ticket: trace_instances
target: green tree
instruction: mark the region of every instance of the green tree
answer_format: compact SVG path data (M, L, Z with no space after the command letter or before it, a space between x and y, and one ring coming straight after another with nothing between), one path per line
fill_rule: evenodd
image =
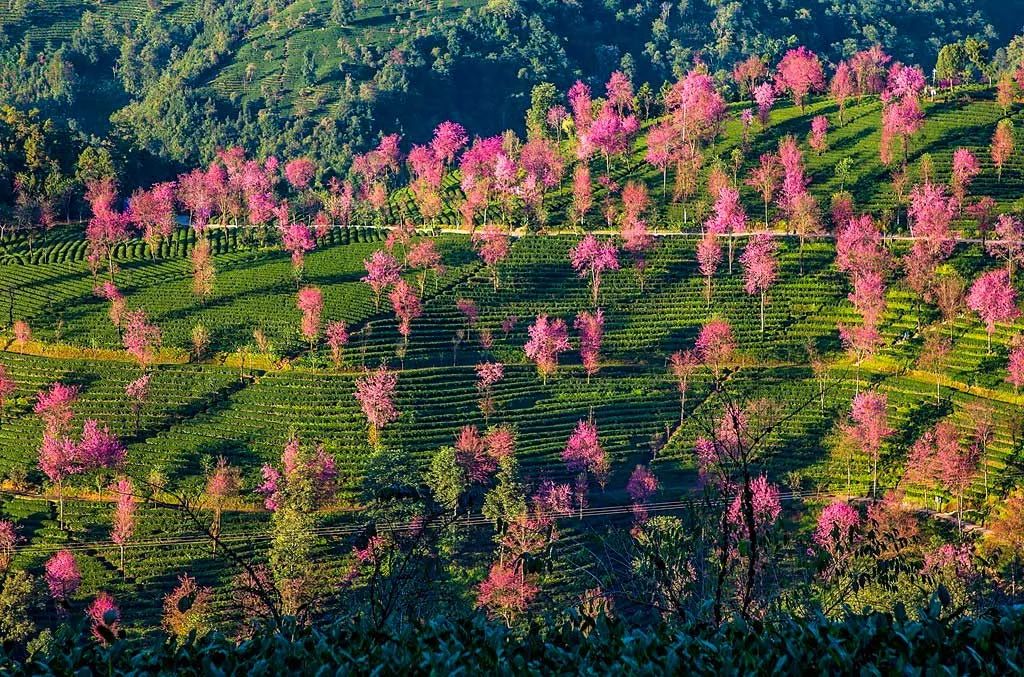
M455 449L449 445L440 449L434 456L426 476L426 483L431 490L437 503L457 513L459 500L467 485L465 473L458 462Z
M547 111L557 101L557 90L554 84L547 82L543 82L534 86L531 91L531 105L526 114L526 125L528 136L545 136Z

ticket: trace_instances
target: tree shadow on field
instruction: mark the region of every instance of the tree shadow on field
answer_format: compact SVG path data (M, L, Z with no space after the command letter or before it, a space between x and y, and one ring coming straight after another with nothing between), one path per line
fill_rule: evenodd
M952 402L948 399L942 399L938 404L931 398L925 398L916 402L908 410L904 422L890 440L889 446L890 450L901 449L908 449L928 429L941 419L953 412Z

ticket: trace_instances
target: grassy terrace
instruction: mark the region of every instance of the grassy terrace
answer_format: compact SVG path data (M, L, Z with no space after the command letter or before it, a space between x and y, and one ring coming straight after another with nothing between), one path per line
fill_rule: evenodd
M714 314L729 319L740 345L740 357L730 366L729 391L743 400L765 398L797 413L777 433L760 461L773 482L806 490L846 491L848 462L836 454L835 429L856 390L874 384L889 395L890 424L898 431L884 447L880 477L883 488L900 487L906 452L921 431L949 414L967 436L982 404L991 410L996 432L967 498L971 510L983 510L987 500L1021 483L1021 399L1005 381L1007 348L1018 327L999 326L989 353L983 326L969 314L952 325L953 351L937 378L916 368L922 344L921 328L939 319L933 307L920 305L898 280L890 279L882 353L856 370L841 357L836 323L856 321L846 277L834 268L834 245L826 238L808 241L801 258L795 238L780 239L780 280L769 292L765 334L760 333L757 298L744 293L737 242L733 272L721 265L709 307L695 260L695 237L662 237L649 259L642 291L632 262L605 276L599 302L607 314L601 371L588 381L574 352L562 356L558 373L544 385L522 353L529 323L541 312L571 320L590 305L588 285L574 274L566 258L578 235L530 235L516 240L496 291L464 235L438 236L447 273L426 283L423 316L413 321L410 342L404 347L387 299L379 310L362 277L364 259L384 245L382 232L367 228L335 229L307 258L302 284L318 285L325 294L324 321L346 320L354 334L339 370L332 369L325 347L311 354L299 331L295 281L287 254L235 230L213 231L216 290L204 304L191 293L191 232L182 228L155 253L138 240L117 248L118 280L130 308L142 307L163 331L165 347L187 351L193 327L201 323L212 335L208 357L155 368L151 400L141 409L138 429L123 390L140 371L123 353L85 257L85 244L76 228L67 226L32 244L11 238L0 243L0 287L14 290L13 304L0 292L0 326L10 315L31 324L35 341L23 352L0 332L0 360L19 386L0 417L0 472L8 478L7 489L42 486L36 463L41 427L31 410L35 392L57 380L81 386L77 417L100 419L128 444L128 473L142 479L156 471L174 493L198 493L206 470L222 455L242 469L247 490L225 519L225 529L244 552L262 557L268 517L253 494L263 462L276 462L289 434L322 443L337 462L343 486L336 510L322 517L320 527L358 526L364 478L375 461L353 390L361 368L386 363L401 370L396 403L402 416L383 431L383 443L405 463L397 470L413 477L465 424L510 423L518 429L518 455L526 482L567 478L559 455L576 421L593 415L613 466L607 490L591 495L592 506L626 505L625 484L636 463L651 463L664 486L655 500L678 500L695 485L693 443L716 415L705 374L694 378L681 426L675 385L664 370L672 351L690 347L701 326ZM68 502L69 531L57 529L54 503L33 496L0 493L0 513L17 519L28 542L19 555L22 565L37 566L60 544L79 549L84 576L83 599L101 588L132 599L127 623L155 619L161 597L186 569L208 584L227 582L234 571L171 506L145 508L125 579L117 569L119 554L107 541L111 508L96 492L110 477L87 476L74 481ZM970 102L929 104L927 126L912 146L912 160L929 152L943 181L953 149L964 144L976 150L984 168L970 192L995 196L1003 210L1015 208L1024 190L1020 152L997 183L986 150L999 111L986 92L974 91ZM840 187L831 169L842 156L855 161L849 183L858 207L878 213L894 207L885 171L877 161L878 103L869 100L849 107L847 125L830 133L827 153L805 156L821 201ZM810 115L835 112L818 101L802 113L789 107L777 110L769 130L754 139L747 166L786 132L804 136ZM496 412L486 422L479 410L474 365L485 358L507 363L506 377L495 389ZM997 265L977 244L961 243L948 263L968 280ZM593 521L567 520L558 556L577 562ZM823 398L807 357L808 344L835 361ZM332 535L318 545L323 561L341 568L349 541ZM864 493L870 484L870 468L856 459L849 468L853 491ZM660 230L680 230L676 205L651 220ZM735 122L711 152L726 157L739 140ZM391 217L416 214L405 191L392 197ZM455 305L459 299L474 299L481 314L473 327ZM269 355L255 355L253 330L262 329L272 347ZM935 507L932 491L904 486L910 499ZM756 195L744 190L752 222L761 212ZM561 213L567 194L549 196L552 213ZM227 614L231 592L220 588L217 609ZM451 204L436 226L458 222ZM657 199L661 176L646 175ZM500 327L511 315L519 319L507 335ZM937 507L949 509L954 497L941 494ZM449 196L456 197L459 181L447 178ZM907 243L893 241L889 246L899 254ZM240 356L259 357L240 369ZM625 161L614 169L626 179Z

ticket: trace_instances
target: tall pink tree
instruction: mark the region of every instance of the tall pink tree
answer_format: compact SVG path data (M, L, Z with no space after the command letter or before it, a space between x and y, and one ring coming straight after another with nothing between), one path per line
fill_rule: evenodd
M494 289L499 290L499 273L498 266L508 257L510 250L510 239L508 233L496 224L490 224L473 233L471 241L480 258L491 274Z
M120 477L114 483L111 488L115 495L115 505L112 522L111 540L118 545L120 553L120 567L123 577L125 574L125 546L134 533L136 521L136 507L134 499L134 488L131 480L126 477Z
M845 125L845 111L847 102L856 92L856 85L854 72L850 65L845 61L841 61L836 67L830 83L829 91L838 108L839 114L840 125Z
M630 497L635 521L639 523L646 522L648 517L648 502L656 493L659 487L659 483L656 476L647 466L637 464L627 483L627 493Z
M125 394L129 401L134 419L134 427L137 435L140 427L140 416L141 410L144 405L149 399L152 374L147 373L125 385Z
M308 286L298 291L296 304L302 315L300 326L300 334L308 341L311 354L315 344L320 335L321 327L321 319L324 301L322 292L318 287Z
M1019 393L1021 386L1024 386L1024 338L1018 333L1011 342L1011 347L1008 358L1007 370L1008 374L1006 379L1014 388L1014 393Z
M1010 283L1007 271L1001 269L983 274L973 284L967 297L967 304L970 309L976 312L985 324L988 344L988 351L991 352L992 336L998 323L1009 323L1021 315L1016 303L1016 292Z
M492 618L501 618L509 628L514 619L526 612L540 589L527 577L521 567L517 568L500 562L495 562L489 571L487 578L478 585L476 603L477 607L484 608Z
M582 227L585 218L593 204L592 182L589 167L581 162L574 170L572 184L572 210L578 227Z
M483 362L476 365L475 369L477 376L476 388L481 394L479 405L486 420L494 410L493 390L495 385L501 381L505 375L504 363L499 362Z
M241 486L241 473L239 468L231 466L225 457L220 456L210 472L206 484L206 492L213 510L214 516L211 526L211 532L214 538L214 552L221 532L223 513L226 502L238 496Z
M529 339L523 347L527 358L533 361L545 384L549 375L554 373L557 368L559 354L569 350L570 346L566 324L561 318L550 319L547 314L540 314L528 330Z
M842 427L843 435L846 439L846 443L859 450L868 461L871 467L872 483L872 496L876 494L877 486L878 464L881 454L882 446L887 438L895 432L888 424L887 419L888 400L886 394L871 390L866 390L855 395L851 403L850 422ZM847 491L849 494L851 478L851 463L848 459L847 468Z
M717 382L725 365L732 357L736 350L737 346L730 324L725 319L715 318L705 324L701 329L695 342L695 349L702 362L711 369Z
M442 262L442 257L432 239L426 239L417 243L410 248L406 256L406 263L412 269L418 271L417 275L420 295L424 295L427 272L433 272L436 281L444 272L445 268Z
M862 521L857 509L842 500L836 500L824 508L818 518L812 540L835 559L839 558L843 549L853 542L855 535L855 531Z
M740 259L744 269L744 283L747 294L760 294L760 328L762 335L765 330L765 307L767 291L775 282L778 274L776 256L777 244L771 234L758 234L751 239Z
M146 369L155 361L162 343L162 332L159 327L149 321L145 310L139 309L125 313L122 341L126 351L133 357L142 369Z
M127 214L117 211L116 204L118 197L116 184L112 178L88 183L85 197L90 205L92 215L86 229L86 239L88 247L87 258L95 274L101 261L106 259L109 278L112 282L115 273L114 250L118 244L125 242L130 235L131 222Z
M398 330L407 344L411 329L411 322L422 315L422 308L419 297L408 283L401 279L394 286L389 295L392 306L399 323Z
M986 242L985 246L988 253L1005 261L1008 280L1012 282L1014 272L1016 267L1024 262L1024 223L1013 215L1007 214L1002 214L996 219L994 240Z
M369 442L376 448L379 444L380 430L399 417L399 412L394 403L394 397L398 379L398 375L382 366L376 370L367 370L363 376L356 381L356 387L355 396L369 424Z
M16 392L17 386L16 382L9 374L5 366L0 363L0 421L2 423L5 406L12 395Z
M619 270L618 251L614 244L599 241L594 235L588 233L570 252L570 262L580 277L589 277L591 290L591 299L593 306L597 305L602 275L606 270Z
M777 66L775 78L775 86L780 91L788 91L792 97L795 104L803 109L806 97L810 93L823 91L825 87L825 80L824 71L819 57L805 47L801 46L790 50L785 54Z
M609 464L606 453L600 443L597 426L592 421L580 420L568 439L565 447L561 453L561 457L569 472L587 476L593 476L603 488L609 471Z
M350 337L347 325L344 321L334 321L327 324L325 331L326 339L327 344L331 351L332 361L336 369L341 368L342 352L345 346L349 343Z
M713 214L705 225L705 231L727 236L728 250L729 273L732 274L733 256L735 235L742 233L746 230L747 216L740 202L739 191L725 185L717 193L713 208Z
M435 155L445 165L451 165L454 161L457 154L467 145L469 138L465 129L461 124L449 120L441 123L435 128L433 137L430 146Z
M284 176L288 183L294 190L299 191L305 190L311 183L316 171L316 164L309 158L302 157L294 159L286 163L284 167Z
M368 274L360 279L370 286L375 296L375 307L379 312L382 293L390 286L400 280L401 266L391 254L383 250L377 250L363 263Z
M580 352L583 365L589 381L590 377L598 372L600 365L600 352L604 329L604 313L599 309L592 313L584 311L577 314L574 325L580 336Z
M73 407L79 397L79 387L56 382L51 385L48 389L41 391L37 394L33 412L43 421L45 433L53 437L58 437L65 434L74 416Z
M935 497L942 478L942 468L941 459L948 458L957 453L960 443L959 433L952 421L945 419L940 421L932 428L924 432L911 447L908 453L905 473L908 481L917 485Z
M47 560L44 566L44 578L52 599L60 604L66 603L69 597L75 593L81 584L81 574L74 556L71 551L65 549L57 552Z
M669 371L676 381L676 386L680 401L680 425L685 420L685 411L686 397L688 392L690 379L701 364L701 358L696 350L674 351L669 360Z
M958 148L954 153L952 158L950 182L953 196L957 203L959 209L963 207L969 187L973 180L981 171L980 165L977 159L971 151L965 148Z
M712 294L712 279L722 258L722 251L718 239L718 235L713 231L708 230L697 244L696 255L699 271L705 279L705 298L710 308Z
M765 82L756 86L753 91L753 98L758 110L758 119L762 125L767 125L769 121L770 112L776 101L776 90L774 85L769 82Z
M811 129L808 138L808 145L820 155L828 148L827 134L829 127L828 119L825 115L814 116L811 122Z
M143 232L143 237L149 247L151 256L155 256L160 244L172 235L176 224L175 201L175 184L171 182L157 183L148 190L137 190L129 200L127 215L128 220Z

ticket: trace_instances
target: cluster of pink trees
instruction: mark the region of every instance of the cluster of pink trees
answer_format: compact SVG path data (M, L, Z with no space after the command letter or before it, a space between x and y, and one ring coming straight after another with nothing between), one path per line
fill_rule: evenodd
M838 268L850 275L852 290L848 297L860 316L861 322L859 326L839 325L840 336L847 350L853 355L855 364L859 366L861 361L875 352L881 340L879 325L886 307L885 294L885 277L891 266L891 258L883 243L881 232L876 222L869 216L865 215L851 219L841 227L836 240L836 263Z
M63 528L63 489L65 480L69 477L98 469L118 467L124 462L126 450L114 435L104 426L94 419L86 419L78 436L72 436L73 407L78 397L78 388L55 382L49 389L42 391L37 395L34 411L44 424L43 438L39 450L38 467L57 489L59 510L58 515L60 524Z

